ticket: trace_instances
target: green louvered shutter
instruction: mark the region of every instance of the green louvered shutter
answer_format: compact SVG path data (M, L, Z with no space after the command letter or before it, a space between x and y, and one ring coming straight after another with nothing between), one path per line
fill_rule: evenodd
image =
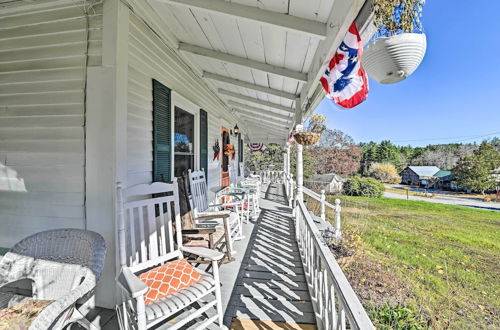
M200 110L200 169L205 169L205 177L207 180L208 174L208 119L207 112L201 109Z
M169 181L171 178L172 163L171 165L171 90L159 82L153 79L153 182L164 181Z

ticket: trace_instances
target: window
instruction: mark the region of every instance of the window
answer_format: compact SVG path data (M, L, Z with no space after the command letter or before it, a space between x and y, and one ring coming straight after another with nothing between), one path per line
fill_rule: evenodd
M175 107L174 126L174 176L179 177L187 174L188 169L194 169L195 159L195 133L195 116L189 112L185 111L178 107Z

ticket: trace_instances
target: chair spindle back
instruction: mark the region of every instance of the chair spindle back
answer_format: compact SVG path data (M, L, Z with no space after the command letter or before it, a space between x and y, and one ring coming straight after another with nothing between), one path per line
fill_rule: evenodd
M182 240L178 185L176 178L172 183L155 182L151 184L140 184L124 190L118 182L117 192L118 214L118 232L120 259L120 265L132 267L140 264L142 268L146 264L154 265L171 259L183 257L180 248L182 244ZM174 235L174 226L176 230Z
M194 171L188 170L189 182L190 186L193 205L192 204L193 214L195 218L196 218L200 212L204 212L209 208L208 197L208 191L204 168L199 171Z

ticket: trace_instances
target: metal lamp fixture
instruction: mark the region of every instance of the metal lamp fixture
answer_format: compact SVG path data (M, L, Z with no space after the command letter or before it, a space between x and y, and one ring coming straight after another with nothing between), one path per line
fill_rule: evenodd
M237 125L237 123L233 129L234 136L235 134L236 136L239 132L239 129Z

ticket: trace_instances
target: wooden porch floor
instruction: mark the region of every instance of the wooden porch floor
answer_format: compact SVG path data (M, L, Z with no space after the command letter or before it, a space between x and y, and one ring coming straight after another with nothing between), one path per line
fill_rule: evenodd
M234 247L237 252L235 256L236 260L220 267L222 288L221 288L224 312L224 324L230 329L314 329L315 318L297 245L294 234L295 230L291 212L285 200L282 185L270 184L261 197L261 207L262 211L258 219L252 220L248 224L244 224L244 239L236 242ZM105 330L118 329L116 316L112 310L101 309L91 320ZM209 329L218 329L214 326Z
M248 226L246 233L248 242L243 256L238 255L238 261L221 268L222 284L226 284L224 280L228 273L224 268L229 266L234 267L239 266L237 279L230 295L225 314L225 325L230 326L232 318L280 322L315 324L315 318L299 253L295 238L295 229L291 215L291 209L287 205L281 185L270 185L261 200L262 212L257 220Z

